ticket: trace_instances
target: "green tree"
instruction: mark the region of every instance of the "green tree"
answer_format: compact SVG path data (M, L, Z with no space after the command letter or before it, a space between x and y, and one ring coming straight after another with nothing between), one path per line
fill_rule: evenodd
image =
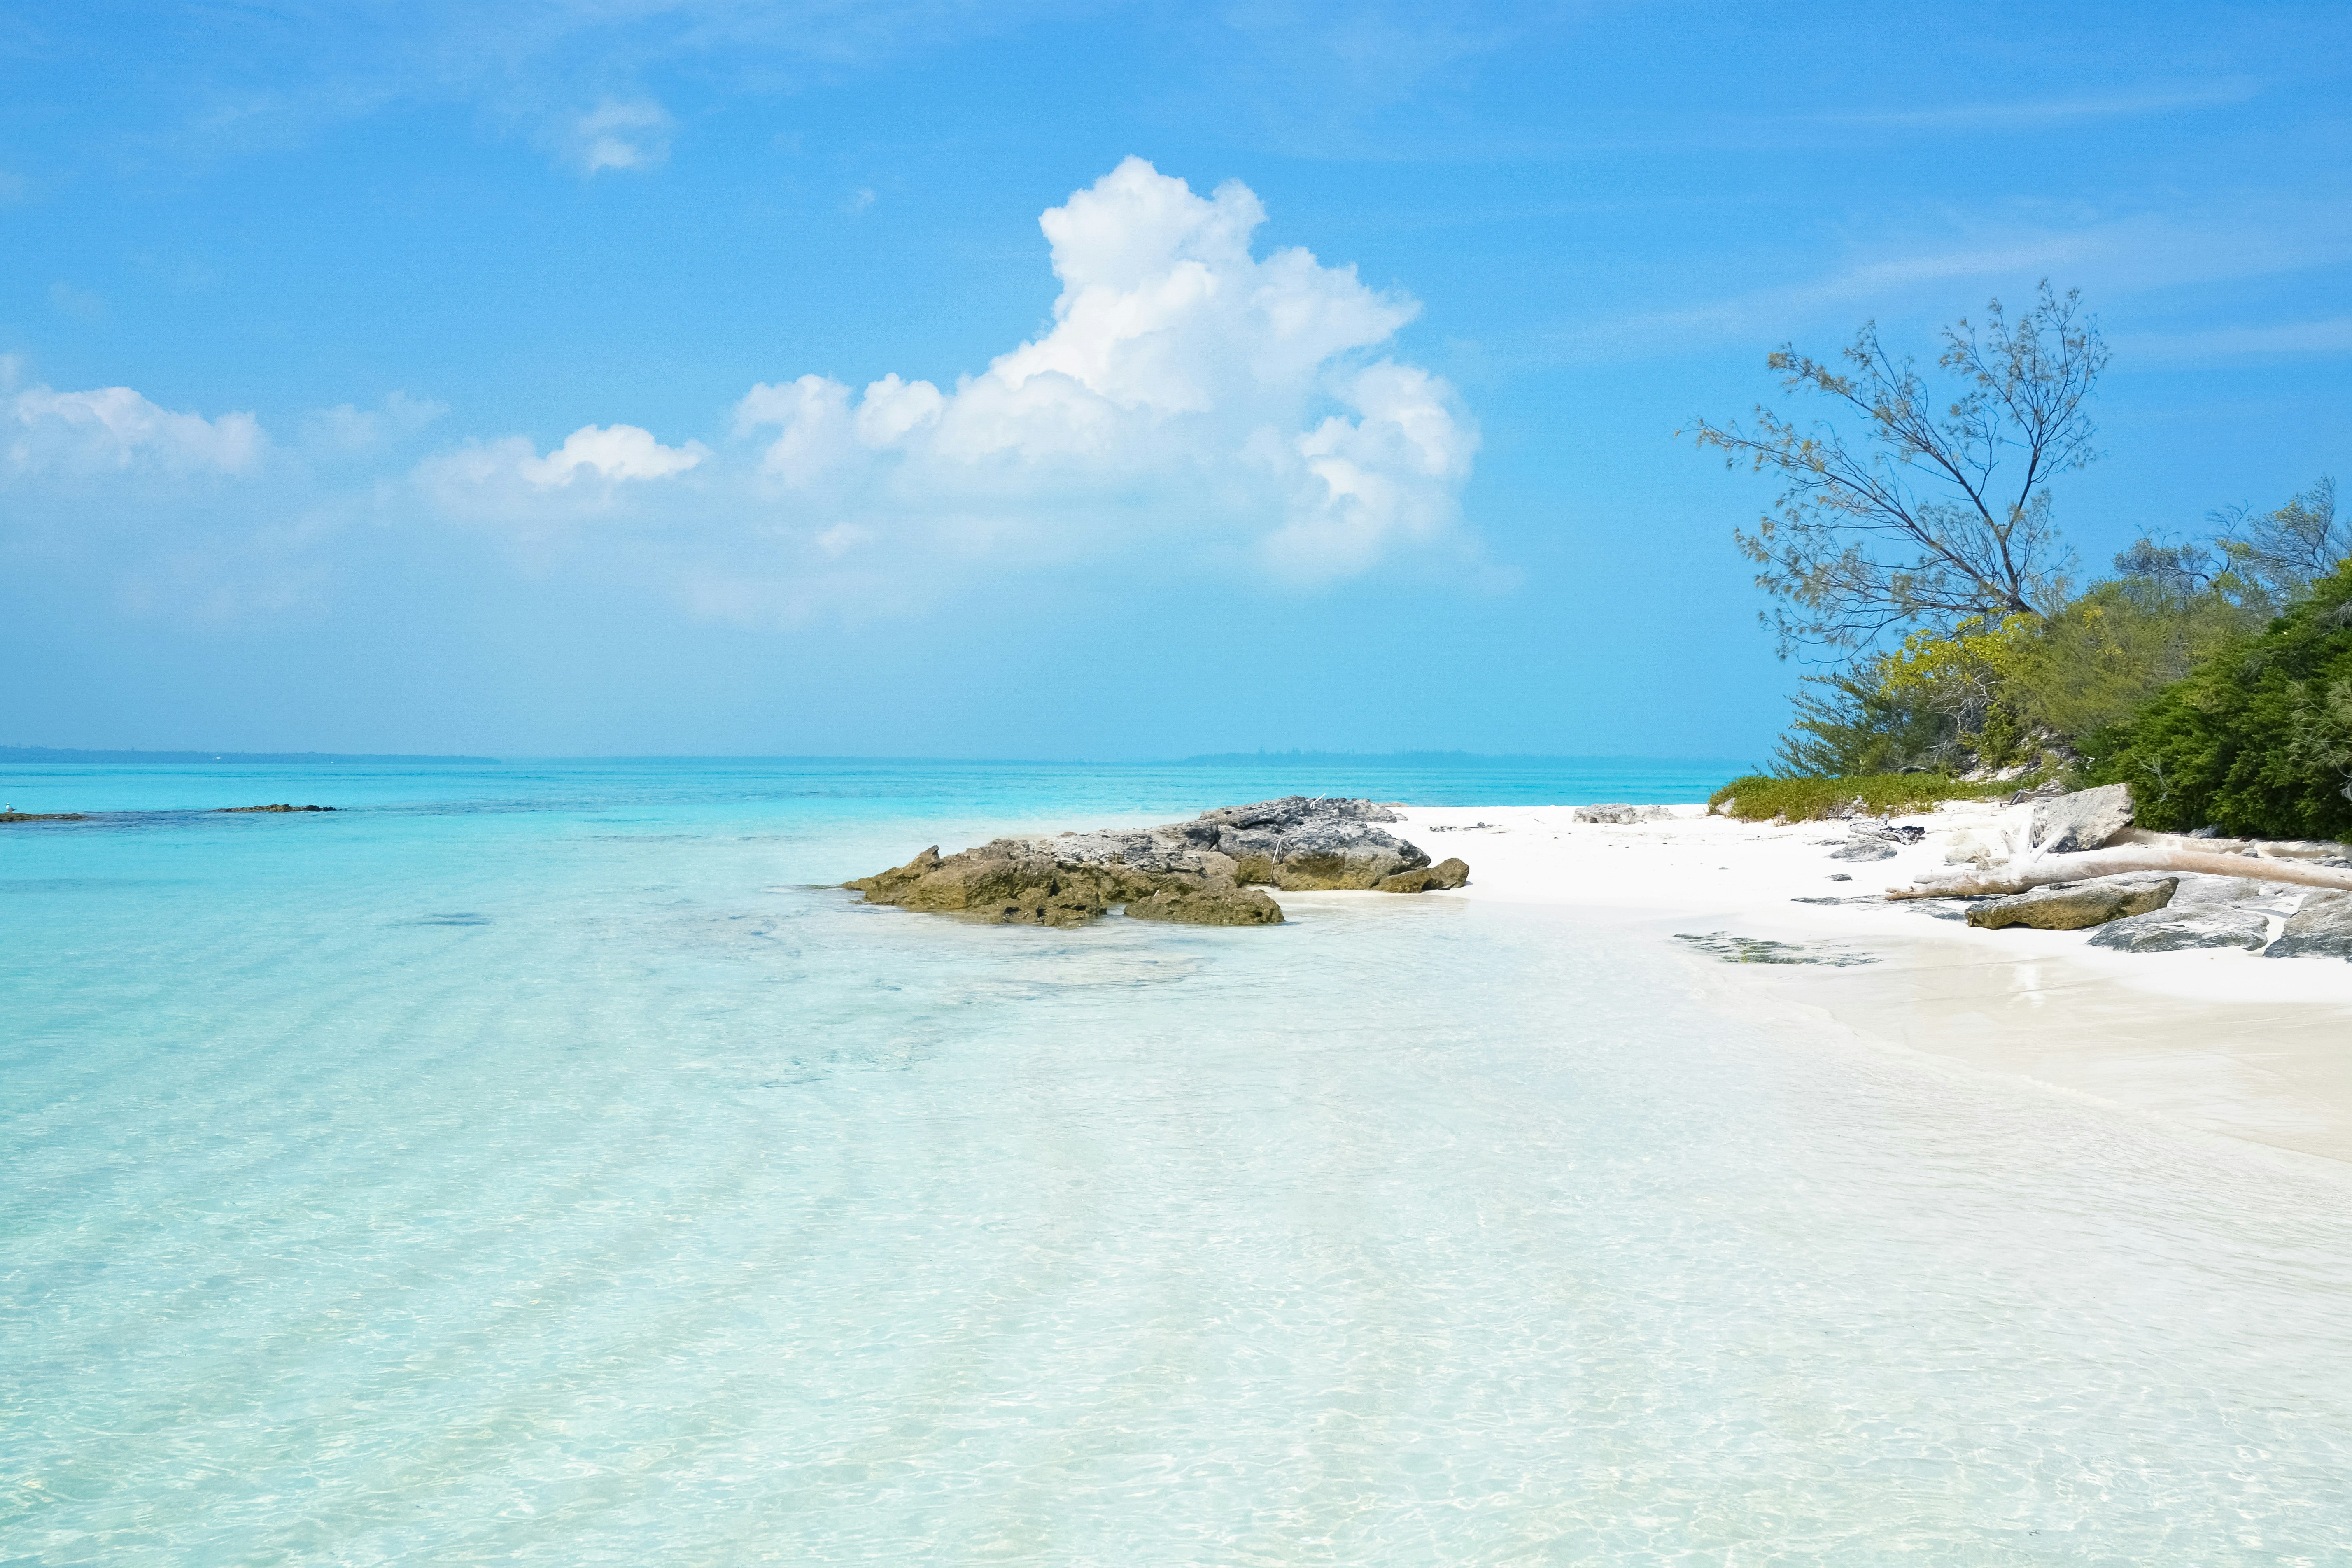
M2232 834L2281 837L2352 837L2352 560L2312 583L2300 599L2257 637L2233 639L2127 720L2092 735L2084 751L2094 781L2130 783L2139 821L2156 828L2191 828L2211 823Z
M1786 392L1814 394L1860 419L1853 437L1825 419L1803 425L1759 405L1751 426L1695 419L1688 429L1700 446L1779 477L1785 488L1753 531L1734 531L1738 548L1761 568L1755 581L1780 602L1770 616L1783 657L1795 650L1853 658L1895 631L1951 628L1967 618L2045 614L2064 601L2071 562L2053 523L2050 481L2095 459L2095 428L2084 408L2109 355L2075 289L2059 298L2045 279L2034 304L2012 321L1996 299L1981 330L1964 319L1945 330L1937 365L1958 384L1948 402L1934 395L1911 357L1894 358L1869 322L1836 363L1816 360L1785 344L1767 360Z

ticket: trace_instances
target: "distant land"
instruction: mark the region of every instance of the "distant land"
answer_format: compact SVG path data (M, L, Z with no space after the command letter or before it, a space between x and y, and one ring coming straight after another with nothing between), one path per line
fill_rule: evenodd
M1724 757L1670 757L1642 755L1563 755L1485 754L1460 751L1369 753L1298 751L1258 752L1201 754L1180 759L1176 765L1200 766L1326 765L1437 767L1549 767L1566 763L1665 763L1685 766L1701 763L1730 763L1743 768L1751 765L1747 760Z
M314 752L268 753L82 750L34 747L0 746L0 763L212 763L262 764L383 763L496 763L499 759L478 756L398 754L352 754Z

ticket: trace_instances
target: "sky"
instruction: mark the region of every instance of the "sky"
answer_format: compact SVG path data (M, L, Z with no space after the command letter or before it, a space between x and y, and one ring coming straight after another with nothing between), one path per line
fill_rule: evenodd
M2141 534L2192 538L2227 504L2271 505L2352 461L2352 15L2341 5L1162 5L702 0L216 0L198 5L31 1L0 10L0 745L483 753L1161 757L1243 749L1761 756L1804 666L1778 659L1732 533L1774 493L1675 433L1782 400L1764 357L1784 341L1825 355L1874 320L1889 345L1932 361L1942 323L2077 287L2115 354L2095 407L2102 459L2054 487L2056 520L2089 571Z

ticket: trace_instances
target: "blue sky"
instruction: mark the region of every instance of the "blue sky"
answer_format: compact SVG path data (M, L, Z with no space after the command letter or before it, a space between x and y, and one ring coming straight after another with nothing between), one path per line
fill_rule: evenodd
M0 743L544 753L851 753L1122 757L1265 747L1724 755L1762 752L1798 670L1775 660L1730 533L1770 498L1673 434L1777 395L1761 362L1780 341L1832 352L1866 318L1926 355L1937 324L2052 280L2084 290L2116 354L2096 411L2105 458L2058 489L2060 525L2094 566L2141 532L2195 533L2212 507L2276 500L2346 464L2352 363L2352 26L2341 5L1883 6L752 4L84 4L0 12L0 654L9 666Z

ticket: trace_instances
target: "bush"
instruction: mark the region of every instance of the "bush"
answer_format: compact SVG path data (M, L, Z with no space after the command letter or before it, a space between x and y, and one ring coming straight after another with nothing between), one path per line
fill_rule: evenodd
M1731 802L1729 815L1747 821L1768 821L1784 816L1791 822L1819 820L1842 811L1859 796L1869 813L1881 816L1925 810L1944 800L2007 795L2034 780L1966 782L1937 773L1884 773L1838 777L1779 777L1750 775L1736 779L1716 791L1707 801L1711 810Z
M2231 641L2131 719L2102 730L2085 746L2088 776L2098 783L2126 782L2132 785L2137 819L2150 828L2183 830L2210 824L2233 836L2300 838L2352 838L2352 560L2311 585L2311 592L2258 636Z

